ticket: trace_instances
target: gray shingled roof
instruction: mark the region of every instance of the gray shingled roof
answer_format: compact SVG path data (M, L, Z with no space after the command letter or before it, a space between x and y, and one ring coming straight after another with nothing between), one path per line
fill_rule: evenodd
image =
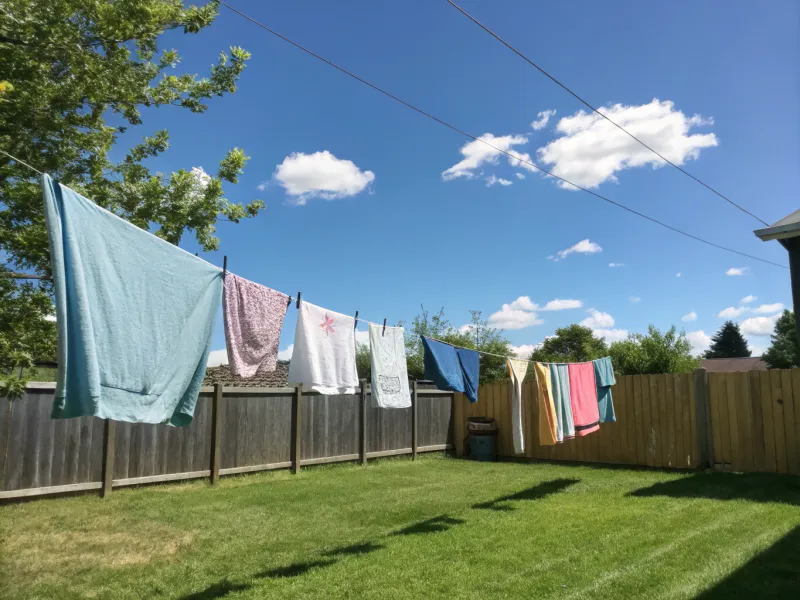
M278 361L276 371L263 375L257 375L251 378L243 378L236 376L231 373L228 365L208 368L206 374L203 385L210 386L216 383L220 383L227 387L287 387L288 377L289 361Z

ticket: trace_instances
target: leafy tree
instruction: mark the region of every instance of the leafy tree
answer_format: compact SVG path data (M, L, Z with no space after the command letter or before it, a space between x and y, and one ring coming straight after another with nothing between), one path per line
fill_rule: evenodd
M180 58L175 50L165 49L159 55L157 41L165 30L178 29L193 35L210 25L217 15L218 3L184 7L180 0L127 0L123 2L97 2L86 0L5 0L0 17L0 147L113 212L172 243L179 244L185 232L192 231L205 251L220 247L214 230L219 219L235 222L256 215L265 205L258 199L245 206L224 199L223 183L236 183L248 159L238 147L225 152L214 175L197 168L169 173L154 172L144 163L168 150L170 136L161 129L126 150L113 149L120 135L131 126L140 125L148 111L157 107L203 114L209 99L236 91L236 83L250 54L238 46L223 52L206 77L176 71ZM0 155L0 254L9 266L50 275L50 263L38 175ZM36 292L20 286L2 299L31 297ZM42 329L41 316L34 315L22 328Z
M591 329L580 325L574 324L567 327L557 329L554 336L548 337L531 355L530 360L541 362L584 362L608 356L608 346L602 338L595 337Z
M0 373L8 373L20 363L20 356L28 356L33 362L54 361L56 353L56 323L52 321L54 310L49 294L30 283L24 283L17 285L15 281L3 276L3 270L0 266Z
M616 373L620 375L676 373L690 372L699 366L699 360L691 355L692 347L685 334L682 330L679 334L674 326L664 333L654 326L650 324L647 334L631 333L626 340L612 343L609 350Z
M781 316L777 319L771 339L771 346L761 357L767 364L770 369L789 368L800 366L800 348L798 344L796 329L795 314L791 311L785 310Z
M751 353L746 340L742 335L738 324L731 321L726 321L713 337L710 347L704 354L704 358L731 358L750 357Z

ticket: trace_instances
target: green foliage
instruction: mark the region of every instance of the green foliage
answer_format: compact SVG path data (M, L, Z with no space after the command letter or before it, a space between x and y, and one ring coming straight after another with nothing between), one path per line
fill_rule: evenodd
M750 357L751 353L746 340L742 335L738 324L731 321L726 321L713 337L710 347L704 354L704 358L731 358Z
M795 315L792 311L785 310L781 316L777 319L771 339L771 346L761 357L767 364L770 369L790 368L800 366L800 350L797 337Z
M647 334L630 334L626 340L612 343L609 352L617 375L652 374L675 373L689 372L699 367L699 360L691 355L691 344L682 330L679 334L674 326L664 333L654 326L650 324Z
M577 324L566 327L557 329L554 336L547 338L531 355L530 360L541 362L584 362L608 356L608 346L603 339L595 337L591 329Z
M236 182L248 159L238 147L223 154L216 174L207 174L200 168L169 173L152 172L145 162L164 153L169 147L169 133L163 129L145 137L126 152L114 148L120 133L143 122L145 110L165 106L167 111L185 109L198 114L206 111L209 99L233 92L250 54L237 46L222 54L206 76L175 72L181 60L176 50L166 49L159 54L157 40L165 30L178 29L192 35L211 25L217 14L218 3L184 7L181 0L129 0L122 2L79 0L6 0L0 13L0 147L122 217L176 245L189 230L206 251L219 249L216 227L219 218L236 222L256 215L265 205L258 199L245 206L226 200L222 184ZM48 276L51 272L38 175L0 155L0 254L9 265ZM32 294L20 288L19 296ZM38 322L25 325L38 328Z
M28 361L54 361L56 353L56 324L53 320L54 310L50 297L47 292L29 283L17 285L15 281L3 276L3 270L0 266L0 373L7 373L17 367L29 368ZM25 356L29 357L27 361L23 360Z

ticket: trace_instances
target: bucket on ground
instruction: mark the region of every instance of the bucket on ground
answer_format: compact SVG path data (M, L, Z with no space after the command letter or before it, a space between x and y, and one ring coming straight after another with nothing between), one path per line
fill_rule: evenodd
M494 461L496 458L496 440L498 432L497 424L494 418L480 417L468 417L468 438L467 442L468 452L468 457L473 460L484 461Z

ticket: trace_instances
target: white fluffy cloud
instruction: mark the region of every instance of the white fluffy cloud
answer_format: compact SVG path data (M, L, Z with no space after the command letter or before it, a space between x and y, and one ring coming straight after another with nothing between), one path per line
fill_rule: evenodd
M695 321L697 320L697 316L696 312L692 311L689 313L680 318L684 322L688 322Z
M641 298L637 296L632 296L628 298L631 303L639 303L641 300Z
M778 314L768 317L761 316L748 318L741 322L740 326L742 333L749 335L760 336L767 336L772 333L776 322L781 315Z
M667 163L600 115L580 110L573 115L560 119L556 127L560 136L537 150L537 155L553 174L587 188L594 188L607 181L617 181L616 173L624 169L646 166L660 167ZM628 106L620 104L599 108L600 112L676 164L680 165L699 156L701 149L719 145L714 133L689 133L692 128L713 124L713 120L707 120L697 115L689 117L674 108L674 102L655 99L648 104ZM559 182L560 187L571 189L575 188Z
M537 113L537 119L531 123L531 127L535 130L540 130L546 127L551 117L556 114L556 109L548 109L550 110L541 111Z
M728 276L743 276L749 271L749 267L732 267L727 270L725 274Z
M687 332L686 336L691 345L695 355L705 352L709 347L711 343L711 337L702 330L696 330L698 331Z
M602 252L602 248L596 243L592 242L588 239L584 239L572 246L563 250L559 251L554 255L548 256L549 259L557 261L561 260L574 253L586 254L590 254Z
M488 319L488 324L492 327L503 329L520 329L544 323L538 317L536 311L539 307L530 300L529 296L521 296L509 304L503 304L500 310L491 315Z
M749 295L744 297L740 300L740 303L744 304L748 304L753 302L758 299L758 297L753 295Z
M606 329L614 327L615 322L614 318L608 313L602 312L595 309L589 309L590 316L580 322L580 325L594 329Z
M460 152L464 158L459 162L442 172L441 176L444 181L449 181L461 177L471 179L476 177L478 169L485 164L497 164L499 158L503 153L513 150L514 146L524 145L528 142L528 138L521 135L515 135L495 136L489 132L461 147Z
M593 329L593 334L597 337L603 338L606 342L610 343L623 340L627 338L629 334L628 330L622 329L607 329L601 328L599 329Z
M676 278L680 278L682 274L683 273L680 272L676 273Z
M511 345L510 348L517 358L524 359L528 359L532 352L542 344L524 344L526 345L515 346Z
M717 316L720 318L731 319L738 317L749 309L746 307L740 307L736 308L731 306L726 308L719 312Z
M555 299L546 303L545 306L540 308L541 311L557 311L581 308L583 305L582 301L573 299Z
M533 311L537 310L538 306L532 302L529 296L521 296L508 305L511 309L520 310Z
M311 154L293 153L286 157L281 164L277 166L273 176L285 190L291 201L296 204L303 205L310 199L317 198L332 200L353 196L361 192L375 180L374 172L360 170L352 161L338 158L326 150Z
M513 184L513 182L507 179L496 177L493 173L491 175L485 178L486 183L486 187L491 187L496 184L503 186L509 186Z
M753 309L753 312L759 314L772 314L783 311L785 307L783 303L775 303L773 304L763 304Z
M624 263L620 263L610 262L608 266L611 268L616 268L623 267L624 265Z
M221 349L219 350L214 350L209 353L207 364L207 367L216 367L221 365L225 365L229 364L229 362L226 349Z
M290 344L290 345L283 349L278 352L278 359L286 361L291 360L294 346L294 344Z
M516 172L515 175L519 180L523 180L527 177L522 173Z

